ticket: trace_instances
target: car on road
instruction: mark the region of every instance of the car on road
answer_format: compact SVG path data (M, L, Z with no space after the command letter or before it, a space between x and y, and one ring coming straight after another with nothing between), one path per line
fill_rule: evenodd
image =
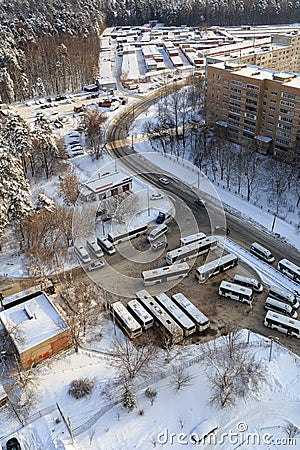
M165 213L161 212L159 212L158 217L157 215L156 222L157 224L161 224L165 221L166 217Z
M151 200L153 200L162 199L163 197L164 196L160 193L153 193L151 196Z
M21 450L21 447L19 442L17 438L13 437L6 442L6 450Z
M91 263L87 268L88 271L93 271L103 267L106 264L102 261L95 261Z
M230 229L228 227L220 226L215 226L214 230L216 234L217 233L226 233L226 235L229 235L230 233Z
M160 183L165 184L163 185L168 185L169 184L169 180L167 178L163 177L161 178L159 178Z
M205 203L201 198L197 198L195 201L195 204L202 207L205 207Z
M153 244L151 248L156 251L160 249L164 248L168 246L167 242L157 242Z

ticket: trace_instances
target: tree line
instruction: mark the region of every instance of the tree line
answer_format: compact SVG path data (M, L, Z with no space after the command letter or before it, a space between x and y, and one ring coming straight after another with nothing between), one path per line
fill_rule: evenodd
M191 78L188 87L178 90L175 85L170 87L166 85L164 96L157 104L155 117L147 120L143 130L153 149L160 152L189 160L208 176L214 182L219 182L237 194L244 197L249 201L257 202L262 194L262 187L269 192L267 200L270 207L276 215L282 214L286 209L288 196L289 197L290 207L295 210L300 204L300 190L299 186L300 166L300 159L296 152L292 161L286 163L258 153L255 141L245 141L237 145L232 143L227 129L217 124L207 116L204 121L205 114L203 77Z
M276 0L269 2L261 0L199 0L170 0L172 1L160 0L141 1L133 0L117 0L113 2L110 0L105 0L103 9L106 13L106 22L108 26L119 25L142 25L150 20L154 19L167 25L172 25L179 26L183 24L190 26L213 25L228 26L245 24L256 25L286 23L293 23L299 21L300 17L300 6L298 1Z

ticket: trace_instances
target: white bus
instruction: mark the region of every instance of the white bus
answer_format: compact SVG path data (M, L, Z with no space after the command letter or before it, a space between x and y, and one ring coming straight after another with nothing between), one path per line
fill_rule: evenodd
M261 293L263 290L263 286L260 282L253 278L250 278L246 277L236 274L233 279L234 283L250 288L259 293Z
M91 261L91 259L86 249L81 245L75 245L74 247L74 251L75 253L83 263L87 263Z
M295 281L295 282L300 283L300 267L290 261L286 259L283 259L278 262L278 270L280 271L287 276Z
M153 326L154 322L154 319L152 315L135 299L134 300L130 300L127 305L127 307L130 312L137 321L141 324L143 329L147 329Z
M252 289L250 289L246 287L240 286L236 284L224 281L222 281L219 287L219 295L251 305L252 301Z
M275 259L271 252L267 249L261 245L255 242L251 244L250 248L250 252L257 256L259 258L263 260L268 263L272 264L275 260Z
M198 332L202 332L209 328L210 324L210 322L208 318L189 300L181 293L177 293L173 295L172 294L172 298L177 305L185 312L188 317L190 317L196 325L197 329Z
M268 311L265 316L264 323L265 326L286 334L292 337L293 336L300 338L300 321L287 317L287 316L270 311Z
M103 256L103 252L101 248L98 244L95 239L88 239L87 242L87 246L90 251L98 258Z
M114 246L107 238L103 237L98 237L97 240L97 242L102 249L107 253L110 255L114 254L116 251L115 247Z
M283 289L281 289L276 286L270 286L269 291L269 296L276 299L289 304L295 309L299 308L299 303L296 298L296 296L289 292Z
M295 319L298 317L297 312L293 309L291 305L275 299L270 297L266 297L268 298L265 301L265 308L279 313L282 314L286 315Z
M187 263L179 263L181 264L176 264L168 266L142 272L143 282L145 286L154 284L162 282L165 282L177 279L183 278L187 275L189 271L189 267Z
M164 293L161 293L154 296L157 301L167 312L183 330L185 338L196 332L196 326L194 322L181 310L173 300Z
M148 225L143 225L138 227L131 230L125 230L122 232L112 232L107 235L107 239L112 243L115 244L119 244L124 241L132 239L140 236L141 235L146 233L148 229Z
M166 224L162 224L150 231L149 235L147 237L148 242L152 243L151 242L157 239L166 233L167 233L168 229L168 228Z
M177 343L183 340L184 335L182 329L172 318L154 299L145 289L136 293L136 297L149 312L149 313L153 315L155 320L160 327L160 331L164 334L168 335L171 339L173 343Z
M209 252L210 249L215 249L218 244L218 240L214 237L210 236L199 241L188 245L186 245L178 248L171 251L167 252L166 257L166 264L172 264L176 262L183 262Z
M239 263L239 258L232 254L228 254L218 259L212 261L208 263L196 268L196 277L199 283L205 282L208 278L218 274L234 267Z
M195 242L198 242L205 238L206 238L206 234L202 233L203 232L198 232L198 233L184 237L180 239L180 245L183 246L191 244Z
M142 328L141 326L128 311L121 301L117 301L110 305L110 309L113 317L113 321L116 321L125 332L130 338L136 338L142 334Z

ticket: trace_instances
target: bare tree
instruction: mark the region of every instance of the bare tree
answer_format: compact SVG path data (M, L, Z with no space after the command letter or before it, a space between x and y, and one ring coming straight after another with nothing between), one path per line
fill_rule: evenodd
M128 195L128 193L122 193L117 196L113 196L101 201L101 207L105 209L108 215L112 217L117 223L122 224L126 224L139 212L140 208L139 198L137 194L132 194Z
M59 184L58 194L62 197L66 205L75 206L77 199L78 199L80 182L73 168L69 168L69 169L64 176L60 177Z
M145 392L145 394L150 401L151 406L153 406L155 400L157 396L157 391L154 389L150 387L148 387Z
M87 142L92 151L95 155L98 160L100 156L104 146L104 130L103 126L107 119L107 116L103 113L98 111L98 109L92 108L87 110L82 118L81 123L82 128L83 128L87 135Z
M153 373L157 356L157 348L151 343L146 342L136 346L126 337L125 340L115 339L112 350L111 364L120 370L120 376L124 379L131 380L139 374L141 376L147 378Z
M284 429L289 439L293 439L298 435L300 434L300 430L297 426L292 423L288 421L287 421L285 425Z
M269 163L269 171L271 176L269 178L271 184L271 188L272 192L271 197L272 202L275 203L275 213L278 214L281 205L285 194L288 188L289 178L290 166L286 164L273 159L272 159L268 161Z
M193 377L182 367L174 367L172 375L170 381L170 385L177 391L179 391L186 387L190 386L192 383Z
M62 305L67 317L67 321L71 331L73 344L74 346L75 352L78 352L79 347L84 341L88 332L91 328L91 327L97 323L99 313L103 308L103 303L99 299L99 293L95 285L88 284L87 282L80 282L60 293L60 296L63 301L63 305Z
M264 368L261 362L256 360L255 355L249 352L249 348L243 345L242 335L241 331L232 328L227 335L221 337L218 342L210 342L205 346L203 363L207 370L207 377L211 385L212 393L210 400L212 404L220 405L222 407L226 407L235 405L239 397L244 396L250 391L255 392L257 391L261 383L265 379L264 372Z
M95 201L94 203L87 203L77 204L74 210L72 228L72 236L74 241L80 238L84 238L94 234L96 213L98 206Z

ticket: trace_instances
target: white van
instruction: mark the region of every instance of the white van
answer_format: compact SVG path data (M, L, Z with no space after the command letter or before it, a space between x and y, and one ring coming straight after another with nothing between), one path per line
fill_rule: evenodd
M259 293L261 293L263 290L263 286L260 282L253 278L250 278L246 277L236 274L233 279L234 283L250 288Z
M87 248L98 258L103 256L104 255L102 250L100 246L98 244L95 239L88 239L87 242Z
M269 297L265 300L265 308L293 318L293 319L297 319L298 315L296 311L294 310L290 304L282 302L282 301Z
M86 249L81 245L78 245L74 246L74 251L75 253L83 263L87 263L91 261L91 259Z
M278 300L282 302L290 304L294 309L300 308L299 307L299 303L296 298L296 296L289 292L285 290L279 288L275 286L270 286L269 291L269 296Z
M259 258L271 264L275 261L275 259L271 252L267 249L261 245L255 242L251 244L250 248L250 252L254 254Z
M166 224L161 224L161 225L157 227L152 230L151 231L147 237L148 242L151 242L157 239L161 236L168 232L168 228Z
M98 236L97 241L97 242L102 249L107 253L110 255L114 254L116 251L114 246L107 238L103 237L99 238Z

